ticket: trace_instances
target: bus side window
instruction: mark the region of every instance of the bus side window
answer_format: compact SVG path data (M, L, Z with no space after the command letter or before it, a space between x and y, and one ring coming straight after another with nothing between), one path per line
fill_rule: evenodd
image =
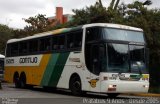
M57 36L53 36L52 41L52 50L58 51L61 50L65 49L65 35L61 35Z
M58 41L58 46L60 49L61 50L65 49L65 35L62 35L57 38L59 38Z
M82 45L82 31L77 31L72 33L71 33L67 35L67 48L70 49L76 49L81 47Z
M28 51L28 47L27 42L20 42L19 47L19 54L22 55L26 54Z
M74 35L76 34L72 33L70 34L68 34L67 37L67 48L69 49L74 48Z
M7 47L6 56L9 57L11 56L11 44L7 44Z
M18 54L18 43L15 43L11 44L11 56L17 56Z
M34 40L29 41L29 51L30 53L34 53L38 51L38 40L36 39L32 39Z
M53 36L52 39L52 50L58 50L59 49L58 44L58 36Z
M82 46L82 31L79 31L75 33L75 37L74 42L75 40L75 47L78 48Z
M51 38L43 38L45 39L40 39L40 51L50 51L51 47Z

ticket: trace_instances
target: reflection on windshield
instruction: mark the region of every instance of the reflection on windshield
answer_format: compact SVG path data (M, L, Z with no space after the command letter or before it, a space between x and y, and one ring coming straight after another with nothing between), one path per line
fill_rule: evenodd
M116 44L110 44L112 43L108 44L107 49L108 47L107 51L108 49L108 71L113 71L114 73L114 71L118 72L116 71L121 72L128 72L129 70L128 55L128 45Z
M145 67L145 62L144 55L145 57L144 52L144 46L139 46L131 45L129 46L130 50L130 55L131 69L132 69L131 72L135 72L139 73L137 72L141 73L145 73L147 72L143 69L147 69Z
M118 29L108 28L104 28L102 29L103 33L103 37L104 39L117 40L127 41L140 42L144 42L143 32L136 31L126 30Z
M125 44L118 44L110 43L107 45L108 55L108 69L106 69L110 72L126 73L130 72L135 73L139 73L139 74L143 73L147 73L146 68L145 61L144 56L145 58L144 52L145 54L144 50L144 46L129 45Z

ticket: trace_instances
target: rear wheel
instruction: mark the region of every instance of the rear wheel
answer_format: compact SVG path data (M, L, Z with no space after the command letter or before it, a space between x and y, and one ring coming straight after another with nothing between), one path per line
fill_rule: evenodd
M20 84L21 89L22 88L26 88L27 87L26 82L26 77L25 73L22 73L19 80Z
M15 85L16 88L20 88L21 87L19 79L19 77L18 73L15 73L14 76L13 81Z
M70 84L70 89L73 95L81 95L82 93L81 86L81 82L79 77L77 76L75 76L71 78L70 82L69 86Z

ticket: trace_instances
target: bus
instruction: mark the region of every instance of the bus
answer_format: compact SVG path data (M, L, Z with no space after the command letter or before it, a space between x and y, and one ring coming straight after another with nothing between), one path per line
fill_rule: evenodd
M147 93L149 88L148 57L147 45L145 39L144 34L142 29L134 27L117 24L101 23L95 23L91 24L87 24L71 28L64 28L47 32L42 33L27 37L19 39L12 39L8 41L6 47L5 70L5 81L12 83L15 83L15 87L22 88L26 87L28 85L33 86L50 87L54 89L57 88L70 89L74 95L79 95L86 92L95 92L108 94L108 96L116 96L121 93L127 93L142 92Z

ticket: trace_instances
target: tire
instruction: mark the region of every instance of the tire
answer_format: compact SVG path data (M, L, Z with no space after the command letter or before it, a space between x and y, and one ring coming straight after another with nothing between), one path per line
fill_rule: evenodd
M81 85L81 81L79 77L77 76L73 76L75 77L71 77L70 83L69 86L70 84L70 89L73 95L74 95L78 96L82 94Z
M18 75L14 75L14 80L15 88L20 88L21 87Z
M120 94L118 93L109 93L107 94L109 98L115 98Z
M20 88L24 88L22 89L27 88L26 81L26 77L24 73L23 75L21 75L19 80L20 84Z

